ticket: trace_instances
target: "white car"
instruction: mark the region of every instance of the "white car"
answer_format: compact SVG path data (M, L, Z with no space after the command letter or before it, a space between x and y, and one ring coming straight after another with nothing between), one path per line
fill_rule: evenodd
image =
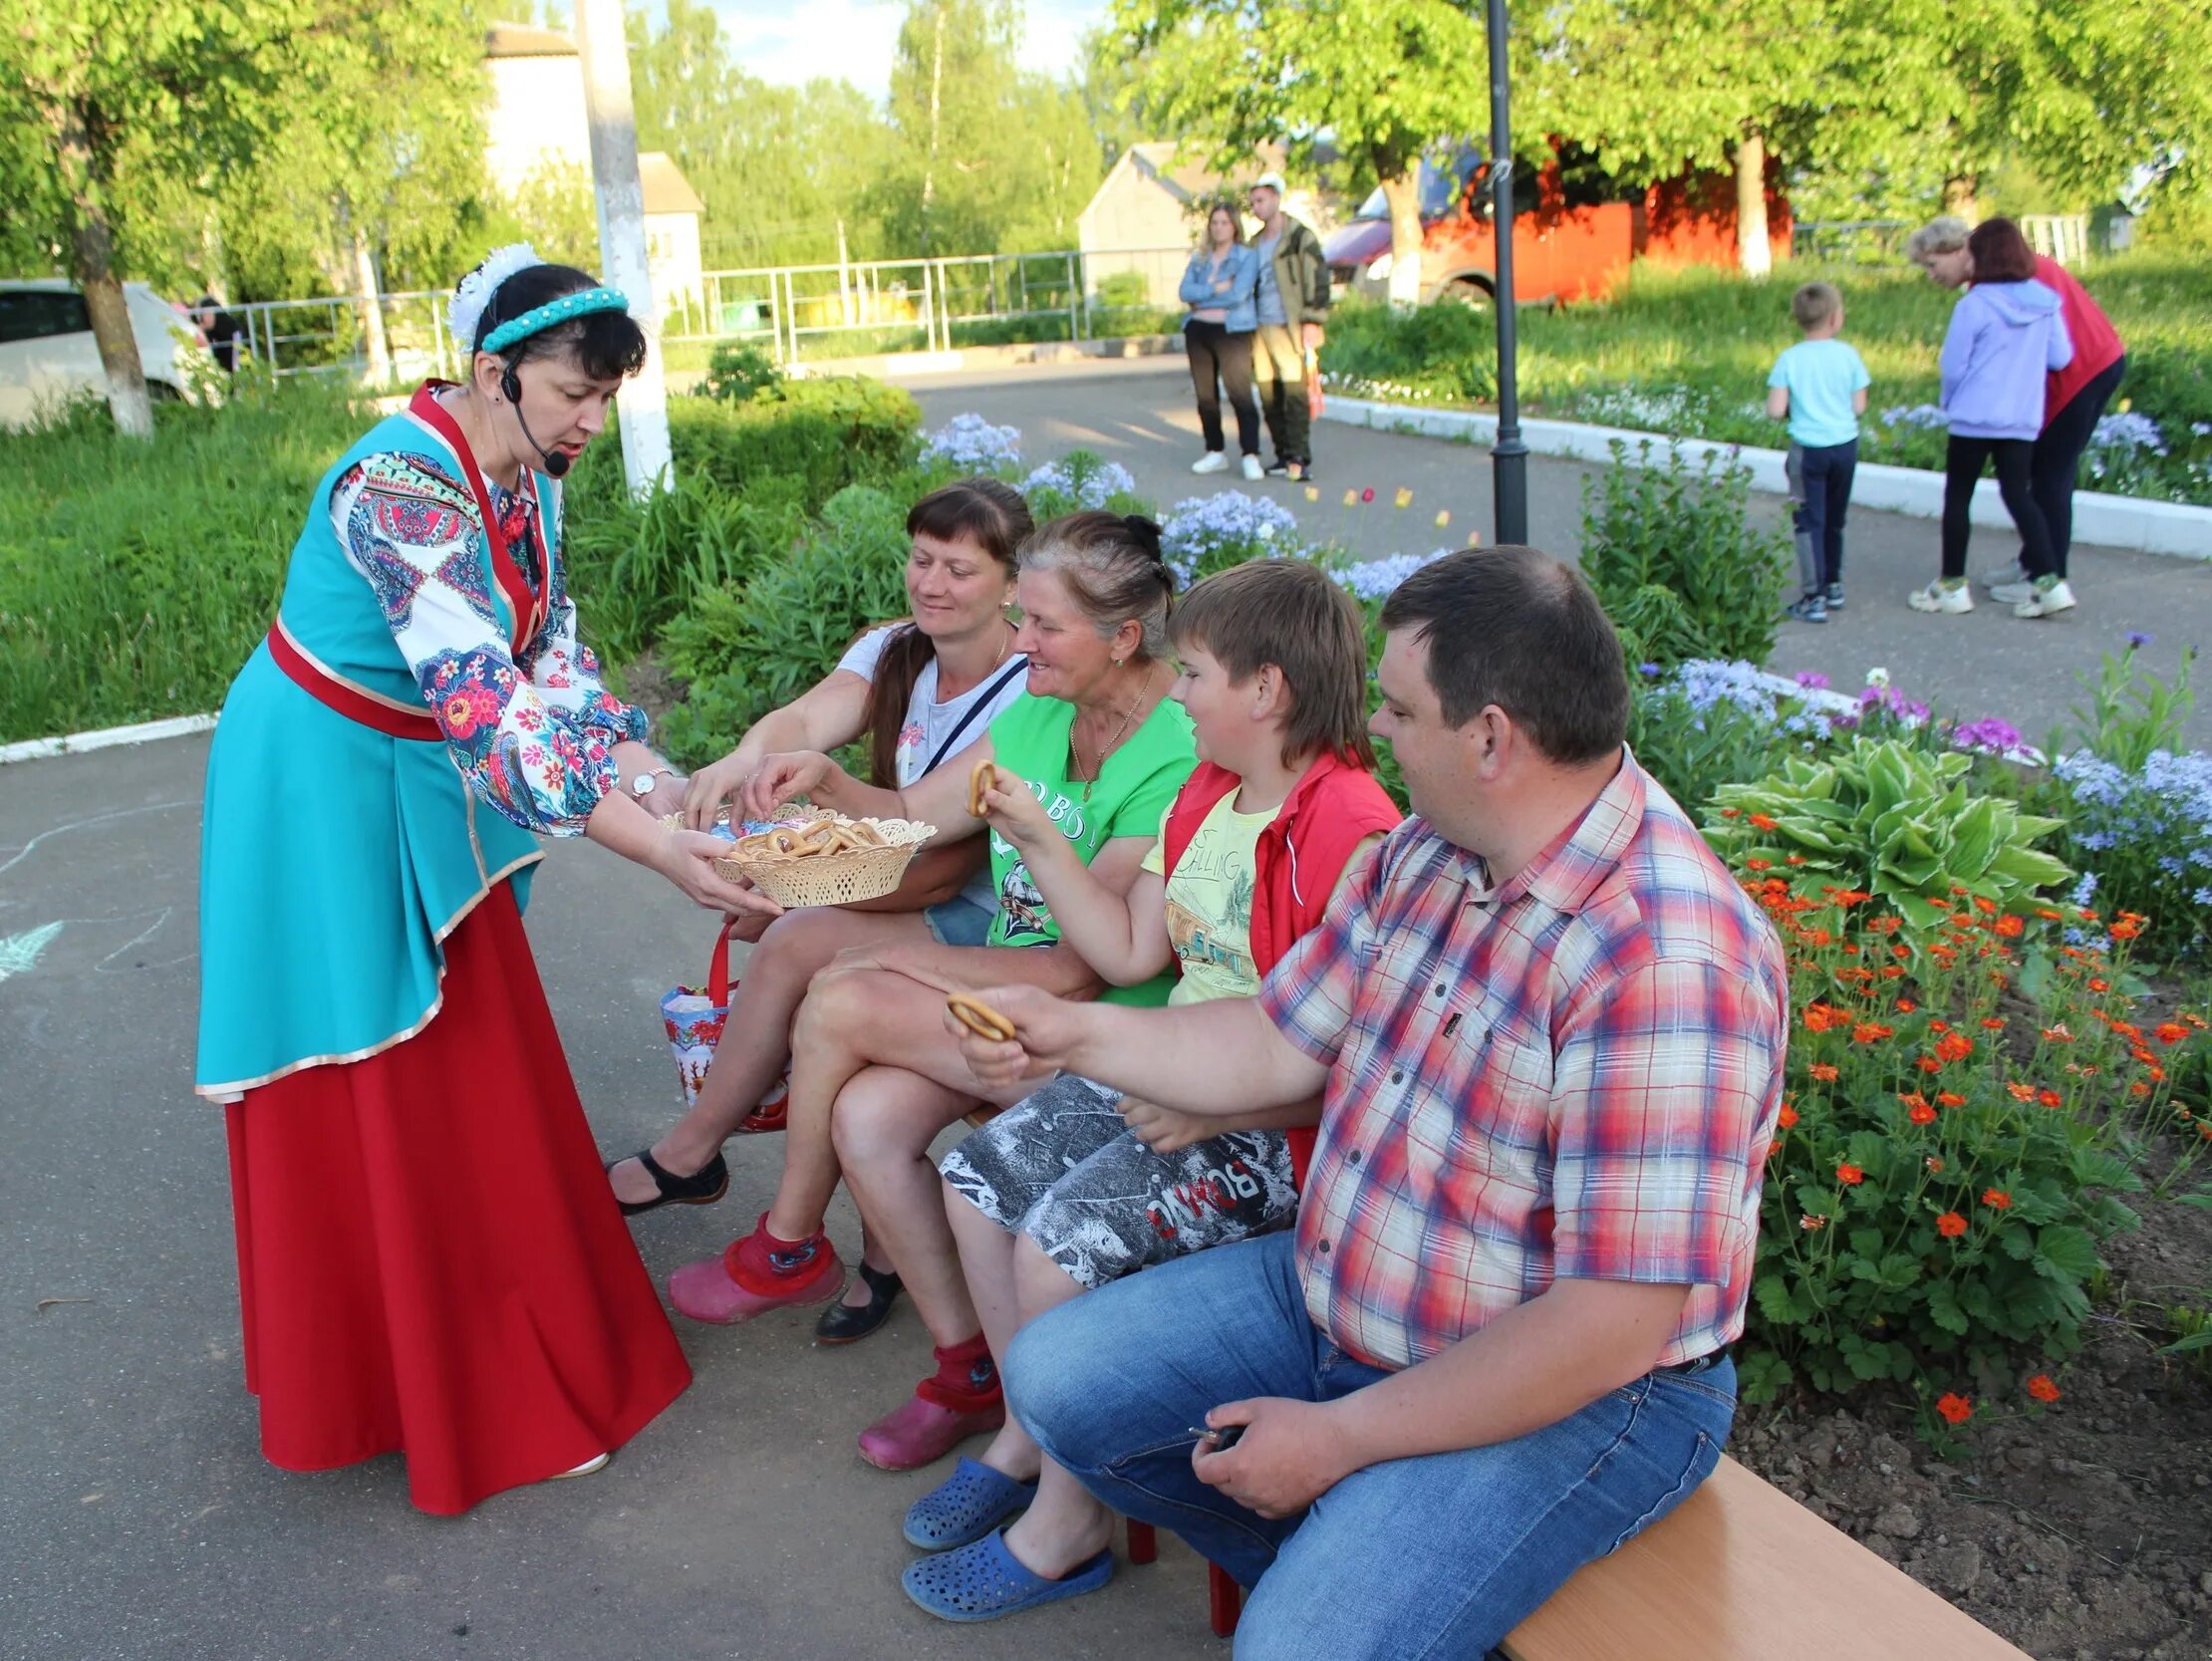
M72 281L54 280L0 281L0 429L25 425L40 413L87 393L105 395L105 375L83 295ZM141 283L126 283L125 295L149 392L154 399L192 397L195 383L206 384L215 361L189 317Z

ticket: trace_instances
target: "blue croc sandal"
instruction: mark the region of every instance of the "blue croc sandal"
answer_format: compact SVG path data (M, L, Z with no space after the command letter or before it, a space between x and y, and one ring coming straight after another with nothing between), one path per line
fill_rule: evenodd
M1103 1550L1059 1580L1047 1579L1024 1567L1005 1545L1002 1531L995 1530L965 1546L912 1562L902 1576L902 1585L912 1600L926 1611L955 1623L986 1621L1103 1588L1114 1571L1112 1549Z
M905 1518L904 1536L913 1546L938 1551L965 1546L982 1537L1033 1501L1037 1485L1021 1483L964 1455L952 1476L913 1505Z

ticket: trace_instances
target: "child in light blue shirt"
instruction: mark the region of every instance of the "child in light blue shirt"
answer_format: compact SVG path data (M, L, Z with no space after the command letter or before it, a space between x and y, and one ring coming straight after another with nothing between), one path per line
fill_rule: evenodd
M1800 286L1792 297L1792 312L1805 338L1782 353L1769 376L1768 415L1786 421L1791 442L1787 462L1802 596L1787 610L1799 621L1824 625L1828 611L1844 605L1841 577L1844 523L1855 464L1859 415L1866 410L1870 378L1856 350L1838 338L1845 318L1841 295L1831 283L1813 282Z

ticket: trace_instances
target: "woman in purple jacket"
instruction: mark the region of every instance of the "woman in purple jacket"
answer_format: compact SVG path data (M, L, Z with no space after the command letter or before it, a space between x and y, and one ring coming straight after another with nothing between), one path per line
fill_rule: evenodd
M2019 618L2041 618L2074 608L2076 600L2058 570L2048 523L2030 488L2034 442L2043 425L2046 375L2070 364L2074 352L2059 295L2035 279L2035 258L2014 220L1997 217L1975 228L1968 240L1975 281L1954 312L1940 355L1942 405L1950 420L1942 524L1942 574L1936 582L1908 596L1914 610L1944 614L1969 613L1974 603L1965 578L1972 496L1985 466L1993 460L2003 500L2023 538L2022 561L2033 591L2012 609Z

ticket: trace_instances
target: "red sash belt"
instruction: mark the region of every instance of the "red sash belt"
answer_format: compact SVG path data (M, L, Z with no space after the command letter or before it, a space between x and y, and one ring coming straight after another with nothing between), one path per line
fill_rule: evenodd
M444 735L434 717L420 704L404 704L346 682L312 658L291 638L279 617L266 640L274 662L298 686L332 710L375 730L397 738L442 742Z

